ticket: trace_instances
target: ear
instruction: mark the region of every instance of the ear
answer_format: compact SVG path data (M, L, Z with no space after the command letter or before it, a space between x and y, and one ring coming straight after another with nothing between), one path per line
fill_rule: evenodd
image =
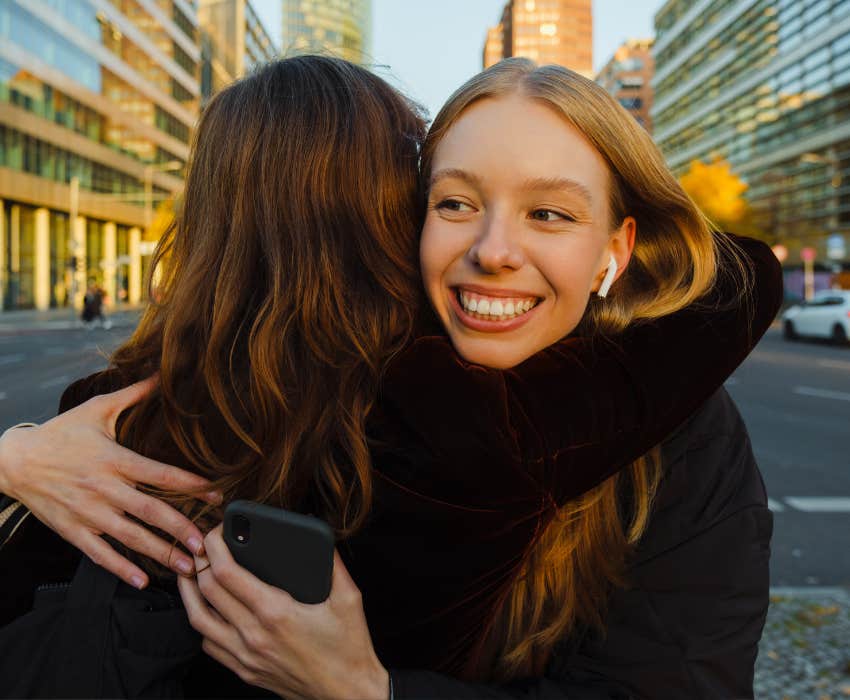
M619 278L626 270L634 249L637 224L635 219L628 215L624 220L620 227L611 237L609 241L610 254L613 254L618 264L618 271L615 279Z
M607 273L611 254L617 262L617 272L614 279L618 279L624 272L629 262L634 249L637 224L633 217L627 216L617 230L611 234L608 244L605 248L603 266L595 281L594 291L598 290Z

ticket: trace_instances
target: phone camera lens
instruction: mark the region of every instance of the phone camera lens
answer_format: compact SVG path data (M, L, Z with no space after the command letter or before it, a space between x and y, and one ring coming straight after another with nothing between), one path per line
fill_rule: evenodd
M241 544L246 544L250 538L250 523L249 519L242 515L235 515L232 520L232 533L235 540Z

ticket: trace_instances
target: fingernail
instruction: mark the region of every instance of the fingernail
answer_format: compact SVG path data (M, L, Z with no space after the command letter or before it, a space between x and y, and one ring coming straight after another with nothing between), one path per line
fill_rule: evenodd
M137 575L131 576L131 584L136 588L140 590L144 588L145 582L143 578Z
M190 575L194 569L192 564L188 560L182 559L178 559L176 565L180 572L186 575Z
M203 543L198 537L193 536L188 539L188 545L191 551L195 554L199 554L199 555L203 553Z
M223 496L220 492L216 491L212 491L207 493L207 499L217 505L221 504L223 500Z

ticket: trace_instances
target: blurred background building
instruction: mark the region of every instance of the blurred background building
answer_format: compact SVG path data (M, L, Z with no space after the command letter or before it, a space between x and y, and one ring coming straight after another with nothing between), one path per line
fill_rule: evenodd
M652 53L653 39L630 39L622 44L597 75L596 81L618 100L622 106L626 108L647 131L652 132L652 120L650 112L653 101L652 81L654 73L654 59Z
M655 15L654 135L675 173L685 175L695 161L725 163L727 177L738 177L748 206L747 220L742 222L774 243L778 257L789 266L801 265L801 257L813 257L836 271L850 260L850 26L850 0L668 0Z
M191 130L197 118L200 100L197 7L189 0L0 0L0 309L47 308L80 301L88 279L95 278L112 299L140 300L144 270L153 245L142 236L157 203L180 192Z
M282 35L282 51L284 55L308 52L328 52L356 63L372 62L372 0L283 0Z
M202 96L205 101L233 80L242 76L256 66L274 58L280 53L249 0L199 0L198 16L201 33L202 62L200 75Z
M509 0L505 6L499 24L488 30L483 53L483 63L485 68L507 57L518 56L529 58L540 64L558 64L569 68L589 78L593 78L593 57L592 42L593 32L591 0Z

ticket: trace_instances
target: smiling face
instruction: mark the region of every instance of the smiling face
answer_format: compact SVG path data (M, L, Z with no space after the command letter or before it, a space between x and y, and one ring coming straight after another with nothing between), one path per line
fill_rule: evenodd
M570 333L582 319L591 294L598 289L614 254L620 274L627 264L634 240L635 221L629 217L613 232L609 216L609 174L604 160L581 134L542 102L518 95L474 102L450 127L434 151L427 214L420 245L421 267L427 294L459 354L470 362L497 368L511 368Z

